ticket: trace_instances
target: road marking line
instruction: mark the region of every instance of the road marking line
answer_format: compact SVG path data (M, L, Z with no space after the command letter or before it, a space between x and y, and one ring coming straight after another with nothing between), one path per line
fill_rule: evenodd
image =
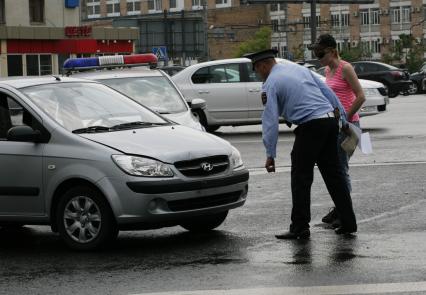
M407 161L409 162L386 162L366 163L350 164L350 167L362 167L381 166L388 166L405 165L409 165L426 164L426 161L411 161L413 162ZM256 175L269 174L267 173L265 168L261 167L255 167L251 168L248 168L250 175ZM289 165L282 165L284 166L280 166L276 167L276 173L283 172L290 172L291 170L291 166ZM317 168L316 165L315 168Z
M317 295L332 295L355 294L369 294L380 293L388 294L402 292L417 292L426 291L426 281L421 282L388 283L376 284L341 285L327 286L297 287L278 287L262 288L240 289L216 290L175 291L167 292L144 293L130 294L133 295L284 295L304 295L308 294Z
M419 208L419 205L426 202L426 200L420 200L416 202L405 206L403 206L395 210L391 211L384 212L375 216L358 221L358 224L373 221L384 218L396 215L397 214L406 210L414 207Z

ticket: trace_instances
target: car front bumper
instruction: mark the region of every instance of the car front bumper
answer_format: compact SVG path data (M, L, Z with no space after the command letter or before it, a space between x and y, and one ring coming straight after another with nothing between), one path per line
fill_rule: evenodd
M155 179L147 181L137 177L131 177L124 181L118 178L105 178L98 184L108 198L120 229L133 229L137 228L144 229L157 228L165 226L176 225L182 220L197 216L213 214L229 210L243 205L247 197L249 173L246 168L239 171L234 171L231 175L211 177L203 179L179 179L175 178L167 179Z

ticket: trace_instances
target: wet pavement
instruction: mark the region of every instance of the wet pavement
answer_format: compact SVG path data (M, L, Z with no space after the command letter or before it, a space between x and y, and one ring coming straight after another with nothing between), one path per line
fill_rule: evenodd
M359 225L358 234L350 236L339 236L319 222L331 205L331 201L317 169L312 190L312 209L311 238L306 241L283 241L275 239L274 234L287 229L291 211L290 173L286 169L274 174L266 174L259 171L264 160L258 136L247 132L246 136L221 131L222 135L233 142L248 160L253 172L249 184L249 195L245 206L231 211L226 221L219 229L208 234L192 234L178 227L149 231L123 232L110 248L101 252L78 253L68 250L57 235L52 233L49 227L31 226L13 230L0 229L0 294L139 294L159 292L170 294L368 294L426 294L426 168L426 130L421 131L417 125L412 127L413 134L404 134L377 126L382 115L383 125L392 125L399 108L405 110L406 104L398 100L389 113L364 120L370 126L375 150L374 155L355 154L351 168L353 184L353 201ZM291 134L283 130L284 134L280 147L284 152L281 164L284 169L288 165L288 152L291 147ZM403 97L415 102L417 110L425 107L415 97Z

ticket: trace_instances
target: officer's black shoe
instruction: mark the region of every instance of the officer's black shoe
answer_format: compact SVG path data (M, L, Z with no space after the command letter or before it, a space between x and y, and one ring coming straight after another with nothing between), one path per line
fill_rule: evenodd
M331 226L334 230L335 229L341 226L341 222L339 218L335 219L331 224Z
M275 235L276 238L279 239L291 240L302 239L308 239L310 236L310 231L309 229L305 229L297 232L293 232L289 231L284 233Z
M342 226L335 228L335 233L339 235L343 235L355 233L358 230L355 228L347 228Z
M336 208L334 207L330 209L329 213L322 218L322 222L326 223L331 224L338 218L338 214Z

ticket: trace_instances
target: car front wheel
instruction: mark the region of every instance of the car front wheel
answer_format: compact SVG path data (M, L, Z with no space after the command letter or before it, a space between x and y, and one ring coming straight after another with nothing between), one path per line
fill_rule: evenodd
M118 231L117 226L110 207L108 203L99 191L87 186L78 186L68 190L62 197L59 202L57 209L57 224L61 237L70 248L77 250L92 250L106 246L117 237Z
M226 218L228 213L228 211L210 215L196 217L184 222L185 223L181 223L181 226L185 229L194 232L203 232L212 230L216 228L222 224Z

